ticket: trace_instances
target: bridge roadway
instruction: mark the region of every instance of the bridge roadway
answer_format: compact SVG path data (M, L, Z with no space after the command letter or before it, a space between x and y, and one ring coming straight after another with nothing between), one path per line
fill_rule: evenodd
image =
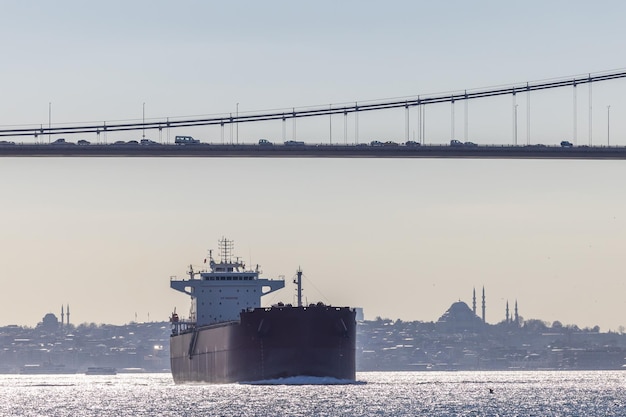
M585 159L600 160L604 159L621 160L626 159L626 147L599 147L577 146L570 147L535 145L522 146L496 145L461 146L437 145L408 146L402 145L391 146L349 145L310 144L302 145L215 144L201 144L188 145L160 144L143 145L127 144L54 145L50 144L0 144L0 157L194 157L269 158L428 158L513 159Z

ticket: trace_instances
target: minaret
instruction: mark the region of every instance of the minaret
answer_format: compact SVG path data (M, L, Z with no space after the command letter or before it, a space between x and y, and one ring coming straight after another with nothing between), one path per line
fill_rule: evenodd
M67 305L67 325L69 328L70 320L70 308L68 303Z
M483 285L482 292L482 317L483 323L486 323L486 312L485 293L485 289Z
M61 329L64 325L64 308L62 304L61 309Z
M476 314L476 297L475 286L473 289L473 312L475 316Z
M509 304L507 299L506 304L506 322L507 324L510 323L509 308Z
M517 299L515 302L515 324L518 325L519 325L519 321L518 308Z

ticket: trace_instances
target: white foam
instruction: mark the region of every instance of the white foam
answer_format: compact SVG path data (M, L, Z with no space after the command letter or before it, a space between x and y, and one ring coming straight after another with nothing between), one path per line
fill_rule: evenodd
M299 376L298 376L293 377L281 378L257 381L241 382L241 384L254 385L354 385L365 384L365 381L360 381L345 379L341 379L330 377Z

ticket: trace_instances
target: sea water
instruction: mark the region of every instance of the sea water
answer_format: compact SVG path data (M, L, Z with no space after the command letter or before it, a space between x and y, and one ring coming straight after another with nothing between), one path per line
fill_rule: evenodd
M281 381L266 381L262 384L174 385L170 374L120 374L112 376L63 375L0 375L0 416L271 416L626 416L626 371L595 371L587 372L551 371L517 372L377 372L357 373L357 383L342 383L298 378Z

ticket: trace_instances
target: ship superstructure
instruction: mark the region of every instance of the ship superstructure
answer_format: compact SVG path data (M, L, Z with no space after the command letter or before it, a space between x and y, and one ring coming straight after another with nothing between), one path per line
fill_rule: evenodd
M212 324L231 321L238 321L241 311L261 307L261 296L268 294L284 287L286 281L259 278L260 272L258 265L254 271L246 269L245 264L238 258L233 258L234 242L223 237L219 242L219 263L213 259L213 251L209 251L209 270L195 272L191 266L188 273L190 279L182 280L170 280L170 286L174 289L190 295L192 299L190 321L183 322L179 321L179 331L190 326L200 327Z

